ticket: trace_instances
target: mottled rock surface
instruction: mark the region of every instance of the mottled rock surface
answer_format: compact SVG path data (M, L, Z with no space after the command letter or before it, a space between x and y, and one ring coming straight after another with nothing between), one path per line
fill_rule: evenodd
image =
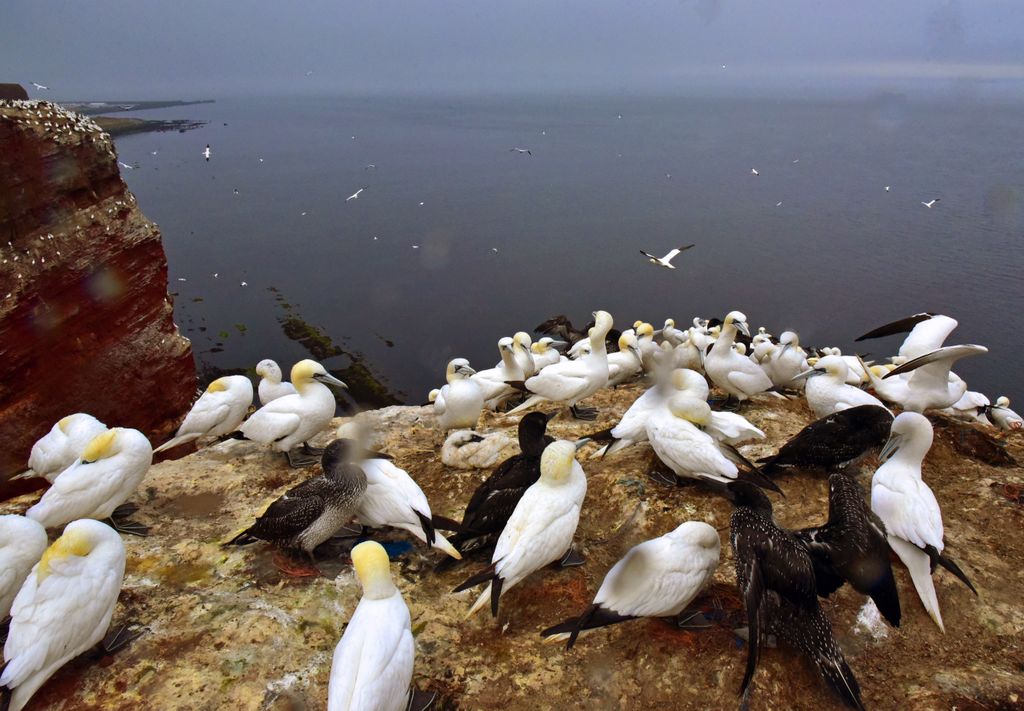
M172 429L193 398L196 381L190 342L178 333L167 288L167 265L158 228L142 214L120 176L112 142L91 120L45 102L0 102L0 442L0 480L24 468L32 443L64 415L85 410L108 424L135 427L158 441Z
M746 651L731 629L743 624L727 531L730 505L697 486L663 488L646 479L650 448L641 444L603 461L586 459L597 447L589 444L581 454L590 484L576 540L587 560L581 568L541 571L504 597L498 620L485 615L464 619L476 591L453 595L449 591L483 564L474 560L441 575L431 572L441 555L417 545L394 560L393 571L410 607L417 641L416 685L439 691L444 709L737 709ZM324 709L331 654L361 594L348 561L349 541L321 554L319 577L289 578L280 573L269 545L224 549L219 547L285 489L311 473L290 471L281 457L249 442L227 442L152 468L135 499L141 506L137 518L153 527L149 539L127 538L127 576L114 621L139 620L150 631L112 659L84 659L61 671L37 696L34 709ZM1024 697L1024 509L1015 495L1024 483L1021 468L996 468L957 454L945 438L937 438L924 470L945 514L947 553L959 562L981 593L977 598L949 573L934 576L948 632L943 636L921 607L903 567L895 566L904 612L902 628L868 628L856 622L865 599L847 587L823 603L871 709L1016 708ZM585 608L612 563L634 543L662 534L687 519L703 520L723 531L722 564L700 602L721 624L700 632L681 631L660 620L633 621L583 637L573 651L541 642L539 631ZM360 416L380 425L377 443L418 480L437 513L457 518L485 472L449 470L440 464L441 437L429 408L393 407ZM784 649L768 649L755 680L750 709L821 709L837 703L807 664ZM787 497L772 496L778 521L789 528L817 524L826 518L827 481L807 473L779 478ZM753 403L743 414L768 433L768 444L743 447L749 457L768 453L812 419L803 403L767 399ZM641 389L631 385L592 399L602 408L600 421L587 426L558 417L550 426L555 436L571 438L612 425ZM481 429L514 432L516 417L488 414ZM380 531L374 537L382 541L415 541L398 531ZM36 497L26 496L0 507L3 512L23 510ZM1006 444L1018 461L1024 454L1021 437Z

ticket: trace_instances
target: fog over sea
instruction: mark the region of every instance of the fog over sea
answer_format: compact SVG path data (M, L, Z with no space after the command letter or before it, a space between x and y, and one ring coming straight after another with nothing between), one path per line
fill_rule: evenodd
M118 137L119 159L138 168L122 171L142 210L162 228L178 324L194 344L198 363L210 369L252 368L261 358L274 357L285 370L308 351L286 335L280 323L289 313L318 328L345 352L361 359L401 401L419 404L443 380L445 363L453 356L466 356L478 370L497 362L497 340L562 312L582 326L597 307L611 311L622 329L640 317L657 325L673 316L684 328L695 315L720 317L735 308L775 334L795 328L804 344L854 349L853 338L877 326L920 311L944 312L961 322L947 343L981 343L990 354L958 362L956 371L984 394L1024 397L1024 376L1018 364L1024 318L1024 162L1019 151L1024 104L911 100L893 94L854 100L575 97L242 99L129 114L134 117L200 119L209 123L186 133L150 133ZM640 257L640 248L659 254L689 242L697 245L676 259L677 271L656 268ZM899 338L856 344L879 358L896 352ZM344 369L352 358L344 354L325 361L327 368ZM932 210L920 203L941 198Z

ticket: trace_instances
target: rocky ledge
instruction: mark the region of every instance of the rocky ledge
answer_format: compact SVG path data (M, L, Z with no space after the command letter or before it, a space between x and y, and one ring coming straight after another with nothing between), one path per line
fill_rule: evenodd
M417 645L415 684L438 692L443 709L680 709L737 708L746 650L731 629L743 624L727 531L731 505L698 486L664 488L646 478L652 451L643 444L603 460L587 460L596 447L589 444L580 455L590 483L576 540L587 561L582 567L540 571L504 598L497 621L483 614L464 619L475 592L452 594L450 590L483 564L473 560L443 575L432 572L439 556L398 531L376 531L376 540L396 542L393 572L411 610ZM319 550L320 577L287 577L275 564L275 551L263 543L235 550L219 546L287 488L318 470L290 471L281 456L252 443L231 441L152 467L136 496L139 520L153 527L149 539L127 538L127 572L114 622L137 621L146 633L112 658L85 657L62 670L35 696L32 709L324 709L332 651L361 594L347 557L352 540ZM944 511L947 549L977 585L978 598L949 574L936 572L936 586L948 632L944 636L923 610L903 567L894 563L904 611L899 630L857 622L864 598L847 587L823 603L871 709L1012 708L1024 702L1024 499L1024 470L1015 466L990 466L975 457L997 461L975 445L979 429L940 421L924 473ZM539 631L585 608L610 565L635 543L666 532L685 519L702 520L723 531L722 563L699 602L716 625L698 632L681 631L660 620L633 621L584 637L572 652L541 642ZM440 438L430 408L392 407L360 415L377 426L379 445L418 480L437 514L458 518L471 493L488 472L451 470L440 464ZM766 649L755 679L750 709L821 709L838 705L809 666L786 649ZM780 477L785 498L772 495L778 522L792 528L821 523L827 516L827 481L807 473ZM752 404L743 412L776 446L813 419L802 402L768 398ZM572 438L613 424L641 390L630 385L592 398L601 409L600 421L588 425L557 418L549 426L556 437ZM513 434L517 417L488 414L480 429ZM997 449L1021 460L1024 444L1018 436ZM35 498L27 495L0 506L3 512L23 511ZM749 457L771 452L772 444L744 446ZM859 480L867 487L873 460Z
M0 482L24 467L31 445L61 417L82 408L105 422L136 428L158 440L174 427L194 396L196 381L190 342L178 333L167 288L167 266L159 229L142 214L121 178L111 138L88 118L42 101L0 101L0 398Z

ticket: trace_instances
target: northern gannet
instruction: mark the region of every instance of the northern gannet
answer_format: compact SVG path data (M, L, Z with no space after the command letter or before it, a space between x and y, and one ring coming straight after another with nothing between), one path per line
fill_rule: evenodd
M986 425L992 424L987 415L991 408L991 403L988 397L979 392L967 390L958 401L943 411L952 416Z
M967 344L940 348L912 359L890 371L881 378L865 367L873 389L884 399L912 412L923 412L930 409L944 409L958 401L967 392L967 384L950 371L953 364L962 358L986 353L988 349L981 345ZM913 373L908 378L896 378L906 373Z
M247 545L259 540L266 541L288 550L303 552L312 559L314 549L327 540L352 519L368 486L367 478L359 464L355 462L357 444L351 440L337 438L325 447L321 459L323 474L315 476L291 488L267 507L252 525L232 538L224 545Z
M125 548L118 533L101 522L79 519L68 524L63 533L45 552L22 586L12 606L10 629L4 650L5 665L0 676L0 704L12 711L20 711L39 688L61 667L98 643L106 634L122 584L126 557Z
M569 345L563 341L558 341L550 337L546 336L531 345L531 349L535 366L538 372L547 366L561 361L561 355L557 347Z
M430 506L422 490L408 474L387 459L376 457L362 460L359 464L366 476L367 488L356 509L356 518L362 524L371 528L392 527L406 530L424 543L457 559L461 558L459 551L440 533L434 530Z
M818 419L838 411L861 405L876 405L884 408L883 403L877 398L861 389L846 383L848 372L847 364L841 357L830 355L817 360L811 369L798 376L808 378L805 388L805 393L808 404Z
M152 461L153 451L148 439L138 430L123 428L113 428L96 436L85 448L78 460L56 477L41 499L26 512L26 516L37 521L46 528L58 528L71 521L84 518L107 519L134 493L147 472Z
M447 383L441 389L434 402L434 412L437 416L440 428L444 431L463 428L475 429L484 405L484 393L477 381L471 378L477 372L470 367L468 360L460 357L449 362L446 371Z
M485 405L488 409L495 410L516 391L508 382L522 381L526 377L514 358L514 340L509 337L503 337L498 342L499 353L502 359L501 365L493 368L476 372L471 378L481 389L484 395Z
M107 430L106 425L87 413L76 413L60 419L45 436L41 438L33 445L28 462L29 470L18 475L18 479L36 476L45 478L51 482L65 469L78 460L85 447L93 438Z
M212 155L210 146L208 143L202 153L202 155L204 155L206 161L209 162L211 155Z
M257 364L256 372L261 378L258 387L258 394L261 405L265 405L272 401L284 396L296 393L295 387L289 382L283 381L281 369L275 361L270 359L264 359Z
M773 634L780 640L807 656L830 687L849 705L862 710L859 685L833 635L832 628L817 599L814 566L806 550L793 534L777 526L773 518L772 505L765 493L749 482L737 481L727 486L735 507L730 522L731 542L734 553L736 578L747 616L749 633L746 669L740 691L745 697L756 670L764 638Z
M322 365L314 361L306 359L298 362L291 368L291 381L296 390L296 394L283 396L261 407L238 428L246 438L264 444L272 444L275 449L285 453L292 467L307 466L316 462L321 453L307 446L308 440L326 428L335 412L336 400L326 383L346 388L344 383L330 375ZM300 445L304 448L301 453L294 450Z
M0 620L6 618L10 612L13 601L32 568L39 560L48 546L46 530L35 520L17 514L0 515Z
M523 148L514 147L509 149L509 152L515 152L519 154L527 154L532 156L531 150Z
M654 367L654 362L655 354L659 352L660 348L654 339L654 329L652 324L643 322L636 325L635 330L637 345L642 361L642 365L645 372L651 371Z
M571 618L543 631L541 635L551 641L567 641L567 648L572 648L578 635L582 632L642 617L677 617L709 581L718 565L720 557L720 541L718 533L711 525L696 521L686 521L670 533L634 546L607 573L591 605L578 617Z
M35 82L31 82L34 87L38 90L49 90L49 87Z
M504 451L514 445L513 440L504 434L497 432L485 435L469 430L456 430L447 437L442 446L441 453L441 462L446 466L461 469L484 469L493 466Z
M451 538L451 543L464 555L477 551L489 549L494 544L525 491L541 477L540 462L545 447L555 440L545 434L550 415L534 411L522 417L518 425L518 437L520 453L504 460L472 494L457 530Z
M753 395L766 391L773 387L771 380L761 367L746 357L737 353L732 349L737 332L750 336L745 315L737 310L728 314L724 320L721 333L705 358L704 365L705 371L712 382L732 397L736 398L742 402Z
M678 254L695 246L694 243L670 250L664 257L658 257L640 249L640 253L647 257L649 262L658 266L670 269L677 269L671 262Z
M942 200L939 198L935 198L927 202L922 201L921 204L930 209L930 208L935 207L933 206Z
M346 202L359 198L360 194L367 188L364 186L359 189L354 193L346 198L345 201Z
M674 319L668 317L665 321L660 333L663 339L675 347L685 343L688 339L687 333L677 328L676 327Z
M805 427L782 446L777 454L758 460L762 470L767 474L784 473L788 471L821 471L828 472L845 465L871 451L880 449L888 438L893 416L886 408L877 405L867 404L848 408L828 415L813 422Z
M490 566L467 580L454 591L458 592L483 583L488 585L468 612L469 617L490 602L492 616L497 616L500 597L534 572L563 558L571 548L587 486L586 474L575 458L576 450L585 440L576 443L560 440L547 446L541 458L541 478L526 490L507 522L495 548Z
M890 546L907 568L924 607L940 629L944 628L931 574L936 565L941 565L955 575L976 593L973 586L955 563L943 555L944 535L941 511L933 492L923 480L921 466L932 444L933 430L929 420L919 413L903 412L893 420L890 437L879 456L882 463L872 476L871 507L885 525Z
M667 408L660 408L647 419L646 428L647 437L656 455L665 464L680 478L727 483L743 476L760 485L777 491L777 486L757 472L755 466L745 461L737 451L727 446L720 446L716 440L702 429L711 422L711 409L705 401L678 394L668 399ZM750 466L751 471L741 471L736 462Z
M334 650L329 682L327 707L329 711L404 711L407 707L415 657L415 646L409 610L398 588L393 583L388 555L381 545L372 541L366 541L353 547L351 554L354 569L363 589L363 595L345 628L345 632Z
M532 348L532 338L525 332L520 331L514 334L513 339L513 355L519 368L523 371L525 378L529 378L538 371L533 355ZM495 367L500 367L501 363L497 363Z
M953 330L957 327L958 323L955 319L940 314L920 313L909 317L895 321L875 329L854 339L858 342L865 340L880 338L901 333L910 332L901 345L898 352L900 356L909 360L940 348Z
M605 386L608 380L608 365L605 339L613 324L612 316L604 311L594 312L595 324L590 334L591 353L576 361L561 362L547 367L541 372L525 381L525 390L531 394L527 401L510 412L515 413L545 401L568 404L574 417L591 420L596 418L596 410L578 408L577 403L592 395Z
M608 371L607 387L614 387L631 379L643 370L642 358L636 337L627 330L618 340L619 351L607 355Z
M815 564L816 590L821 597L828 597L846 581L857 591L870 597L886 620L895 627L899 626L901 615L898 591L890 562L890 551L884 524L870 509L863 490L851 474L842 469L829 473L829 514L827 523L821 526L794 531L794 535L804 544Z
M781 334L778 345L773 345L768 352L768 358L762 363L762 367L776 387L803 390L807 381L796 377L809 368L803 349L799 346L799 336L794 331L786 331Z
M1003 430L1012 431L1021 430L1024 426L1024 419L1020 415L1010 408L1010 399L1004 395L997 398L995 405L991 406L988 411L988 416L997 427Z
M751 174L754 176L759 176L759 174L760 174L758 170L754 168L751 169Z
M210 383L206 390L192 406L179 427L174 437L154 450L154 453L162 452L203 437L218 437L235 431L243 421L253 400L253 387L248 377L240 375L220 377Z

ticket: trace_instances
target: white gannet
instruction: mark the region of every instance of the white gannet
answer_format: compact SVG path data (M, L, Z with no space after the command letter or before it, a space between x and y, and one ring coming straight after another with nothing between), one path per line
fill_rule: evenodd
M704 365L705 371L713 383L729 395L743 401L756 394L766 391L773 387L771 380L761 367L746 357L735 352L732 348L737 331L750 336L745 315L738 311L732 311L725 318L720 335L705 358Z
M991 408L991 403L988 397L979 392L969 390L956 402L942 412L963 419L973 421L986 425L992 424L987 415Z
M498 342L499 353L502 359L501 366L476 372L471 378L482 389L487 409L496 410L505 400L515 393L514 388L507 383L524 380L524 373L517 363L514 356L514 340L510 337L503 337Z
M935 565L941 565L958 577L973 591L973 587L958 566L943 555L944 536L941 512L934 494L922 478L921 465L932 444L933 434L931 423L921 413L905 412L897 416L892 424L890 437L878 458L883 462L873 474L871 485L871 508L884 524L890 546L907 568L924 607L940 629L944 628L931 575Z
M365 186L360 188L354 193L346 198L345 201L346 202L359 198L360 194L367 188Z
M87 413L76 413L60 419L46 435L41 438L33 445L28 462L29 470L17 476L23 478L36 476L45 478L52 483L53 479L78 459L87 444L96 436L107 430L106 425Z
M762 366L776 387L800 390L804 389L806 381L797 377L802 373L809 369L805 354L799 343L799 336L794 331L786 331L781 334L778 345L768 350L768 355Z
M592 603L582 615L572 618L541 633L548 641L567 641L568 649L573 646L578 635L590 630L642 617L676 617L688 606L711 578L720 561L720 539L717 531L705 522L687 521L668 533L634 546L608 571Z
M879 327L855 339L858 342L903 333L910 331L898 350L899 356L909 360L940 348L953 330L957 327L958 323L955 319L944 315L925 312L917 314Z
M754 168L751 169L751 174L754 176L759 176L760 174L758 170Z
M556 363L560 361L562 357L556 347L568 345L563 341L559 341L550 337L544 336L531 346L535 366L538 372L547 366Z
M515 446L515 441L503 433L497 432L485 435L469 430L456 430L449 435L442 446L441 460L444 465L460 469L483 469L493 467L508 450Z
M414 665L415 647L409 610L399 590L393 583L388 555L381 545L370 540L355 546L351 552L353 566L364 592L334 651L329 681L327 711L406 711Z
M155 449L155 454L203 437L216 437L234 432L243 421L253 400L253 387L248 377L240 375L220 377L209 384L206 390L192 406L172 439Z
M336 406L335 397L325 383L347 388L344 383L330 375L322 365L314 361L306 359L298 362L291 368L291 381L297 392L276 399L260 408L238 428L246 438L264 444L273 444L275 449L285 453L292 467L306 466L315 462L321 453L309 447L307 441L327 427L335 412ZM294 450L300 445L304 446L301 454Z
M532 407L541 402L547 401L568 404L574 417L581 419L596 419L596 410L578 408L577 403L595 393L606 385L608 380L608 365L605 339L613 324L612 316L604 311L594 311L595 325L591 330L589 338L591 353L576 361L561 362L547 367L541 372L525 381L525 389L532 395L523 404L512 410L510 414Z
M207 144L202 154L207 162L210 160L212 153L211 154L211 149L209 144Z
M587 489L586 475L575 457L576 450L586 439L577 443L561 440L548 444L541 457L541 478L526 490L508 520L497 542L489 567L465 581L455 593L486 582L487 586L468 612L468 617L481 609L490 601L492 616L496 617L500 597L535 571L562 559L570 548L579 520L580 511Z
M524 374L524 378L528 378L535 374L538 370L533 355L531 337L525 332L520 331L514 334L513 339L513 355L517 364ZM495 367L499 367L502 363L498 363Z
M370 458L359 462L367 478L367 487L356 510L356 517L359 522L371 528L388 527L400 528L409 532L425 543L457 559L462 557L442 534L433 528L431 509L424 493L408 473L388 460L380 458Z
M655 354L659 352L660 348L654 339L654 329L652 324L645 322L640 322L635 325L635 333L644 371L649 373L655 366Z
M650 263L669 269L677 269L671 262L678 254L695 246L694 243L670 250L664 257L658 257L643 250L639 251L647 258Z
M281 369L275 361L270 359L263 359L256 365L256 372L261 378L258 387L258 395L262 406L280 397L297 393L291 382L283 381Z
M13 601L32 568L39 560L48 546L48 540L45 528L34 520L17 514L0 515L0 620L5 619L10 612Z
M987 348L977 345L967 345L946 346L908 361L890 371L881 378L865 367L873 389L884 399L912 412L923 412L930 409L943 409L958 401L967 390L967 383L949 371L954 363L961 358L987 353ZM905 373L913 373L907 378L895 377Z
M608 387L613 387L629 380L642 371L642 358L637 339L630 331L622 333L618 341L619 351L607 355L608 369Z
M688 338L686 332L676 328L675 321L671 318L667 318L664 323L663 327L660 332L663 340L668 342L674 347L678 346L686 342Z
M515 152L519 154L527 154L532 156L532 153L530 149L515 147L509 149L509 152Z
M930 208L935 207L933 206L942 200L939 198L935 198L927 202L922 201L921 204L930 209Z
M10 711L20 711L39 688L62 666L98 643L107 632L123 580L126 556L124 544L116 531L98 521L81 520L70 522L60 537L47 549L26 580L13 603L10 629L4 650L5 665L0 676L0 701L10 692Z
M799 378L806 378L805 395L809 406L817 418L824 417L835 412L860 405L875 405L885 408L884 404L877 398L861 389L847 383L848 366L841 356L828 355L817 360L812 368L799 374Z
M38 90L49 90L49 87L35 82L31 82L34 87Z
M449 362L446 371L447 384L442 387L434 402L434 411L438 418L440 428L445 431L462 428L475 428L484 405L484 394L478 383L471 378L476 372L470 366L468 360L460 357Z
M153 450L147 438L138 429L114 428L98 435L86 446L79 459L54 479L53 484L36 504L29 508L25 515L37 521L46 528L57 528L73 520L87 518L106 519L135 492L152 463Z
M1010 399L1004 395L997 398L995 405L991 406L988 411L988 416L997 427L1003 430L1012 431L1024 429L1024 421L1019 414L1010 408Z

